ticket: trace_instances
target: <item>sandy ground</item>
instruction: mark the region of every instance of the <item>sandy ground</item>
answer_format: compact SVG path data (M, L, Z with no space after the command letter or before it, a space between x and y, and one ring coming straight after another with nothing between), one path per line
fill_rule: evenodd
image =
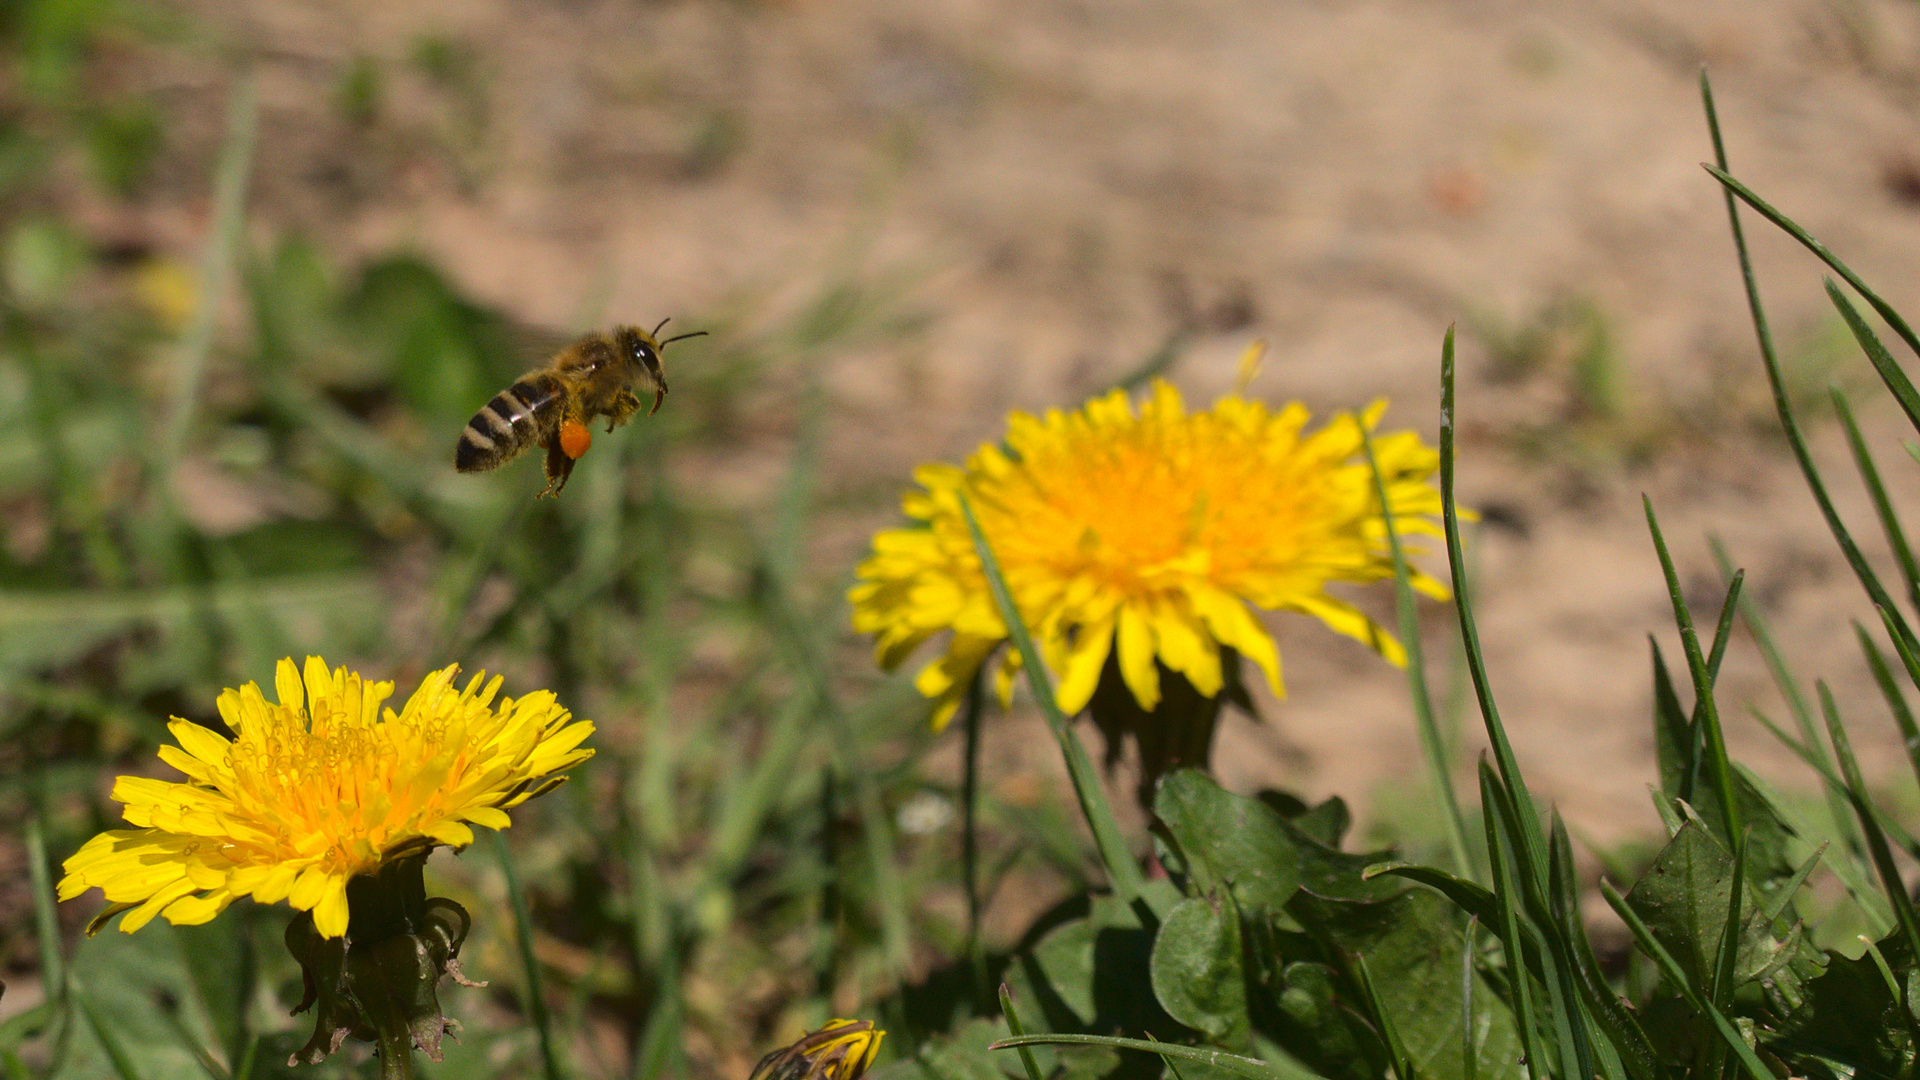
M1391 397L1387 425L1435 432L1438 345L1449 322L1461 326L1463 496L1491 512L1478 549L1482 630L1504 712L1531 777L1586 832L1606 839L1652 830L1647 634L1680 658L1638 498L1654 499L1703 619L1718 602L1705 534L1723 535L1801 672L1830 679L1876 772L1895 776L1899 750L1845 625L1868 615L1771 424L1717 187L1697 166L1710 154L1695 80L1711 69L1735 171L1826 240L1899 307L1920 312L1919 8L1880 0L1421 2L858 0L465 0L427 5L333 2L189 7L202 46L152 73L183 178L207 167L232 79L211 57L248 57L263 94L255 235L310 231L345 258L406 245L427 253L478 294L531 322L642 321L752 302L778 312L834 276L905 282L897 302L926 318L917 333L826 357L835 417L827 456L836 489L865 490L999 436L1007 409L1071 404L1131 369L1173 334L1185 342L1175 381L1202 403L1230 387L1237 355L1256 336L1273 349L1253 392L1327 411ZM1420 768L1403 684L1365 652L1296 618L1277 621L1293 691L1266 727L1230 726L1220 771L1240 789L1268 782L1365 804ZM1794 373L1807 389L1869 386L1865 363L1837 348L1815 263L1782 237L1756 227L1755 254ZM1737 751L1797 778L1743 709L1782 710L1744 638L1721 682ZM388 75L378 122L356 128L333 104L345 72L362 57ZM1908 505L1915 490L1897 411L1868 394L1864 422ZM715 486L750 498L785 445L779 432L710 468ZM205 207L154 203L138 225L188 252L201 240ZM822 566L846 566L887 510L836 518L821 534ZM434 40L472 59L463 84L426 80L407 59ZM1609 371L1618 395L1603 409L1578 392L1582 350ZM1876 531L1856 483L1840 483L1841 503L1865 535ZM1818 445L1844 476L1844 450L1823 418ZM1431 649L1446 653L1448 620L1430 611Z

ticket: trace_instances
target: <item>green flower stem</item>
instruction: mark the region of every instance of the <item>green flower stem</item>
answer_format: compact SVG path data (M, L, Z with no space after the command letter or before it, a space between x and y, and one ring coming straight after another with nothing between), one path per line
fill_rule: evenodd
M969 500L961 493L960 506L997 607L1023 663L1033 695L1061 749L1081 807L1091 829L1114 892L1125 903L1136 910L1145 879L1125 843L1085 747L1068 728L1067 719L1059 708L1045 665L1010 594L995 555L980 528Z
M975 976L976 994L984 1007L983 1012L990 1011L986 959L980 935L982 904L979 879L978 822L978 792L980 736L985 675L985 665L973 675L962 709L965 738L965 751L962 787L962 872L968 912L966 951Z
M413 1074L411 1042L406 1024L376 1024L381 1080L412 1080Z

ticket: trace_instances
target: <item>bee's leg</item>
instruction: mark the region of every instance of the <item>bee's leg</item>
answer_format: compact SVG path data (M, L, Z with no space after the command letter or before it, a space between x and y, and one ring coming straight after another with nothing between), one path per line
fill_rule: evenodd
M544 465L547 484L536 497L557 496L567 483L576 461L564 452L557 434L547 441Z
M607 432L611 432L616 427L627 422L641 408L641 402L630 390L622 389L610 404L606 414L608 418Z

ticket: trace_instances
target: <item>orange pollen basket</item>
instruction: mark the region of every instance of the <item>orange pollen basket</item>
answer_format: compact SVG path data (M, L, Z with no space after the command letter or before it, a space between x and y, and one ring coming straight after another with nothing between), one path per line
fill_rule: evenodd
M577 460L587 452L592 442L592 434L584 424L569 420L562 424L559 434L560 449L568 458Z

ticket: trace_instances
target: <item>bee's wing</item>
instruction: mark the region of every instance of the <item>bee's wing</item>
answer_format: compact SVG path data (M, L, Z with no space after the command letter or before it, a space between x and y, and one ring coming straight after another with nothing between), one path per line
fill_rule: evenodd
M542 324L514 323L506 328L504 339L507 350L520 362L523 369L531 369L544 366L559 352L579 339L580 334Z

